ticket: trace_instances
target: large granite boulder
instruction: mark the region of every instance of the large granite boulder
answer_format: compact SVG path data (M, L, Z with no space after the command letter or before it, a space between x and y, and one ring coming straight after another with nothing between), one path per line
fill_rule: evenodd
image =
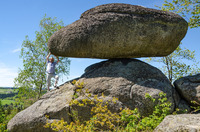
M174 84L175 87L178 92L182 97L183 98L191 105L199 105L200 107L200 74L195 74L197 75L183 77L175 81ZM196 101L197 103L198 104L191 103L191 101Z
M154 67L144 62L134 59L111 59L113 60L104 61L90 66L86 68L85 72L77 81L85 83L83 90L87 89L92 95L98 95L98 98L101 98L105 101L111 100L113 96L119 99L115 104L111 102L108 106L112 112L118 112L120 108L124 108L127 107L131 109L138 108L142 115L147 115L151 114L157 102L153 102L149 99L145 99L145 94L148 93L153 97L157 99L160 92L165 92L167 95L168 101L172 103L171 110L172 112L179 101L175 90L166 77L161 71ZM74 109L78 110L79 115L81 118L81 120L86 120L91 117L89 109L92 107L90 106L86 107L74 106L69 106L69 103L72 99L75 92L76 87L69 82L68 82L59 87L61 88L46 94L39 100L35 103L26 109L16 115L8 124L8 130L11 132L49 132L50 130L43 127L46 121L45 115L49 115L49 121L52 121L54 119L59 120L63 117L66 121L70 122L74 119L68 115ZM80 95L77 99L78 100L84 99L84 96ZM101 97L104 92L105 98Z
M60 56L70 57L87 58L100 58L104 59L117 58L130 58L145 57L164 56L168 55L174 51L180 43L187 31L188 25L186 21L180 16L171 12L164 11L147 8L140 6L125 4L116 4L107 4L98 6L87 11L82 14L80 19L56 32L57 33L53 34L49 40L48 46L50 51L54 54Z
M110 59L112 60L104 61L92 65L85 69L85 72L78 81L85 83L85 87L93 94L98 94L100 97L101 93L108 97L115 97L119 99L119 103L123 107L127 107L131 109L138 108L141 114L145 116L151 114L156 103L151 102L151 100L145 98L145 94L148 93L154 98L158 99L159 98L158 94L161 92L167 93L168 101L172 103L172 111L174 111L175 106L179 103L179 99L177 94L174 88L169 81L165 75L158 69L144 62L140 61L136 59Z
M166 117L165 118L156 128L154 131L155 132L200 132L200 114L182 114L180 115L170 115Z

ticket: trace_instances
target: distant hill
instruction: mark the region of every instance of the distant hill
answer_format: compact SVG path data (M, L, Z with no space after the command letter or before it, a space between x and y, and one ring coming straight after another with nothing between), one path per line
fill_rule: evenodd
M10 87L0 87L0 99L4 99L8 97L13 97L18 94L18 88Z
M0 87L0 89L17 89L19 88L11 87Z

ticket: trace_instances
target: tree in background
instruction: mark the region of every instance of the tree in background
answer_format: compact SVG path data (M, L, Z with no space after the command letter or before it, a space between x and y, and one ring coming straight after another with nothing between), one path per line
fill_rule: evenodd
M168 2L168 0L165 0L165 3L163 4L161 9L164 10L169 10L180 14L185 18L188 20L189 26L191 28L198 28L200 25L200 1L198 0L172 0L172 2Z
M187 75L191 75L196 73L200 71L197 66L197 64L195 58L195 51L191 51L188 49L184 48L184 49L179 46L174 52L169 55L165 57L154 58L150 58L146 59L150 62L150 61L159 62L163 64L162 68L161 69L168 78L171 83L175 80L179 78ZM195 63L192 65L190 65L190 63Z
M27 98L31 101L35 100L41 96L42 94L42 90L47 87L46 86L46 73L45 75L46 69L46 57L49 52L47 46L48 40L53 33L58 30L62 28L64 24L63 25L63 21L57 22L56 18L46 17L46 14L43 19L40 22L40 31L36 31L35 34L36 34L36 38L34 41L30 40L28 36L25 37L25 39L22 44L20 59L21 57L23 60L23 69L19 69L19 72L18 77L15 78L15 86L19 88L19 92L18 95L20 99ZM69 71L70 60L67 58L63 57L59 57L60 61L61 62L57 65L56 72L57 73L61 75L68 75Z

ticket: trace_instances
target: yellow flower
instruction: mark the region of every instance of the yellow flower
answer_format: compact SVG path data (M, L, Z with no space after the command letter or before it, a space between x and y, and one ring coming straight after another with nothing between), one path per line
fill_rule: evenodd
M76 82L76 80L74 80L73 79L72 84L75 84Z
M88 97L91 97L91 93L90 94L89 92Z
M104 124L104 122L100 122L101 126L105 125Z
M104 94L105 93L102 93L102 97L105 97Z

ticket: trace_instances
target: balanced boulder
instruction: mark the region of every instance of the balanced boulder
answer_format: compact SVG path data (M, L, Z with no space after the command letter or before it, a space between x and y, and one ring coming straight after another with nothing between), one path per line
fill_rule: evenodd
M176 89L183 98L190 104L195 106L198 105L200 106L200 74L195 74L197 75L183 77L179 79L174 82L174 85ZM194 101L197 103L192 103L192 101Z
M134 5L126 4L114 3L112 4L107 4L98 6L87 11L82 14L80 19L69 25L61 29L51 36L48 43L49 50L54 54L60 56L68 57L89 58L99 58L103 59L118 58L130 58L145 57L164 56L168 55L174 51L180 43L187 31L188 25L186 21L180 16L176 14L171 12L152 9Z

